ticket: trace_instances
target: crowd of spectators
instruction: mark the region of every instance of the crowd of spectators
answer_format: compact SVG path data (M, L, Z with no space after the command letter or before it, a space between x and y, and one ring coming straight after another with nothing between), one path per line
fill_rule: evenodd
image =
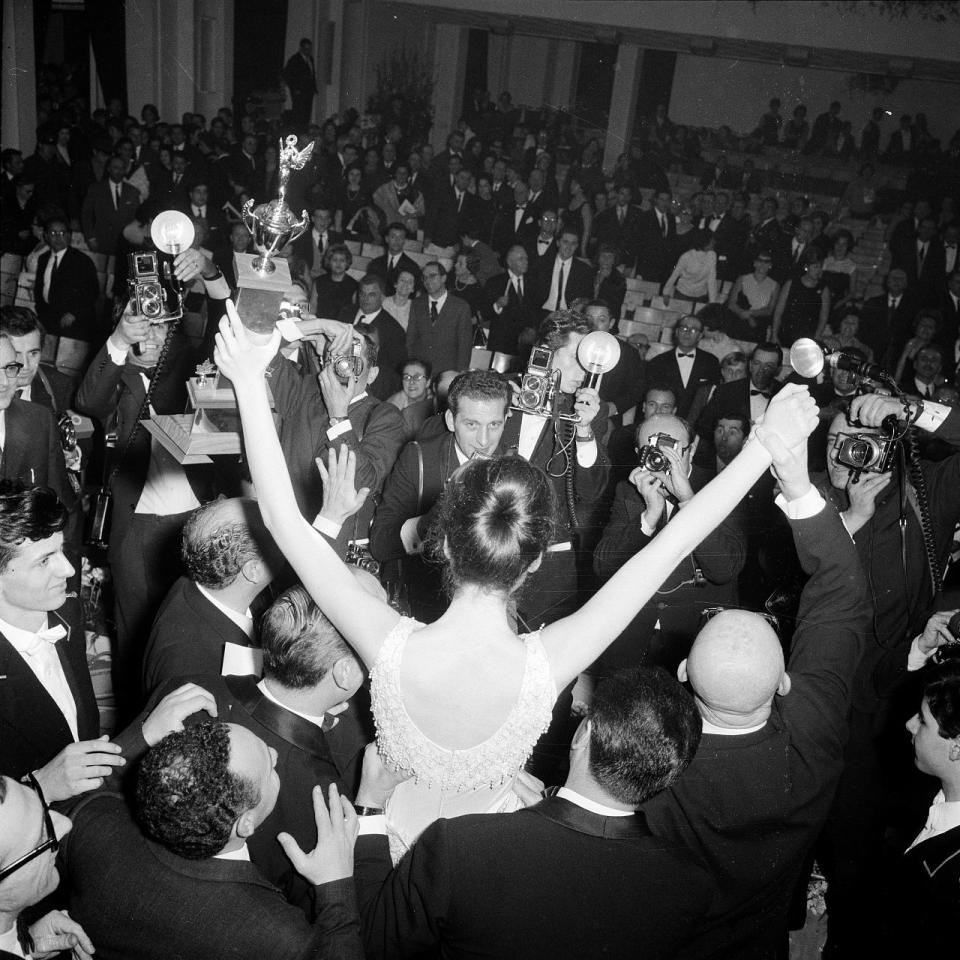
M2 149L3 253L19 282L4 294L0 354L0 955L322 957L627 955L762 958L784 955L788 930L802 925L811 869L827 878L828 957L903 956L950 948L960 907L960 670L953 655L960 496L960 274L955 177L960 131L943 151L920 113L886 136L880 110L856 138L836 102L809 124L802 104L784 121L777 100L747 135L685 129L660 106L616 159L560 112L526 109L478 90L443 145L412 138L399 100L388 117L346 112L311 126L310 44L287 64L295 111L269 120L255 102L165 122L151 103L132 116L118 99L88 115L77 97L44 103L35 149ZM298 337L256 342L236 317L234 255L252 251L241 208L277 196L279 136L293 131L314 149L286 196L311 222L284 250ZM244 453L182 462L142 422L188 410L187 380L209 359L234 386ZM127 255L150 248L150 222L171 207L192 218L197 240L173 262L184 292L180 323L148 323L127 300ZM778 149L856 169L827 211L798 193L784 203L751 158L736 167L722 150L741 157ZM114 727L102 726L83 640L92 609L79 574L93 560L107 565ZM619 336L617 366L589 382L577 346L595 330ZM852 255L867 230L882 234L882 293L861 285ZM637 283L669 314L662 341L634 330ZM829 360L816 377L793 371L789 350L800 337L819 341ZM83 534L105 492L113 494L106 544ZM71 410L92 419L93 439L70 438ZM892 164L909 171L901 190L877 174ZM548 356L540 386L520 380Z

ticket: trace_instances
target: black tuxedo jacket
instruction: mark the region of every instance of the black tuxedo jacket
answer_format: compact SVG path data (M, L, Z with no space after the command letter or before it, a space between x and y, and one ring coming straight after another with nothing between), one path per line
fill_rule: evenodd
M87 240L95 240L98 246L97 252L108 255L115 253L123 228L133 220L141 203L140 195L136 188L124 181L121 185L121 199L118 207L114 207L113 192L113 185L108 178L91 185L84 200L81 212L81 220L84 234Z
M574 255L565 268L564 291L564 298L568 307L578 298L593 298L593 273L591 267ZM532 277L537 305L542 305L549 295L554 268L560 253L556 253L553 257L540 258L537 264L536 274Z
M312 926L252 862L211 858L188 861L147 838L135 820L123 795L101 791L84 797L69 811L74 827L62 842L56 863L70 895L70 914L96 943L100 957L163 960L172 957L231 957L235 960L290 960L329 956L352 960L363 960L362 950L356 928L357 918L349 879L316 886L317 918Z
M911 335L912 325L921 306L920 300L915 291L908 289L903 294L896 309L890 310L888 293L871 298L864 303L858 337L874 350L874 357L892 372L904 346Z
M312 800L312 789L317 784L323 788L325 798L330 783L336 783L342 794L352 799L359 784L360 764L364 747L375 736L366 695L363 691L331 728L323 731L316 725L268 699L257 687L261 679L256 676L214 676L195 674L170 678L157 688L144 711L142 718L165 696L185 683L192 682L211 692L216 699L219 720L240 725L253 732L278 753L276 768L281 784L281 791L275 808L248 842L252 861L269 881L280 887L286 897L309 913L311 899L309 886L298 878L275 836L280 832L290 832L305 851L316 844L316 823ZM186 721L190 724L208 719L206 712L198 712Z
M392 296L395 291L396 280L400 272L410 272L414 278L416 284L415 293L421 289L421 268L414 260L405 253L401 253L396 267L392 272L389 268L390 255L386 253L371 260L367 267L367 273L381 277L384 281L387 295Z
M66 719L24 659L0 632L0 771L15 779L46 764L74 740ZM78 733L80 741L94 739L99 735L100 719L86 659L86 646L81 609L78 600L70 600L56 612L48 615L49 624L63 623L68 635L57 641L56 650L77 709Z
M94 327L96 302L99 292L96 268L89 256L69 246L64 252L59 265L51 279L49 297L45 298L43 293L44 279L52 253L48 252L39 257L36 276L35 297L38 317L47 332L85 340L93 340L97 332ZM62 328L60 321L64 313L72 313L76 319L72 325Z
M671 843L654 840L641 816L603 817L560 798L552 797L517 813L467 816L435 821L393 871L385 837L360 836L356 850L356 879L367 958L413 957L438 945L443 958L506 957L559 960L606 955L613 957L641 956L649 960L671 957L695 932L718 890L697 859Z
M377 378L368 388L369 393L379 399L384 401L402 388L402 369L407 359L406 335L402 327L389 312L382 308L369 323L378 339L379 352L378 356L379 372ZM336 318L339 321L353 325L358 313L357 308L351 305L342 309Z
M225 643L246 647L254 645L244 631L200 593L195 583L185 577L180 577L165 597L152 626L146 647L143 666L143 691L148 697L159 685L172 678L187 675L220 676Z
M489 278L484 285L484 305L481 316L489 324L488 349L494 352L501 352L511 355L518 355L524 351L519 342L520 334L526 331L528 338L537 330L540 322L542 300L537 303L535 289L528 272L523 279L523 297L519 297L508 273ZM498 315L494 309L494 304L506 293L508 299L507 303Z
M677 415L685 418L689 412L695 396L700 388L720 382L720 368L718 359L708 352L697 349L687 386L683 385L677 358L677 347L655 357L647 363L647 387L659 387L673 392L677 402Z
M663 284L668 279L676 261L677 236L676 221L672 213L666 213L667 235L663 235L656 211L652 209L647 211L641 211L637 247L637 275L645 280Z
M518 226L516 222L517 207L512 200L502 206L495 219L492 232L492 246L501 257L505 256L511 246L518 244L523 246L529 251L539 232L538 212L529 205L525 206Z
M936 237L928 242L927 251L922 264L918 263L917 247L918 241L916 236L902 238L895 247L891 247L892 268L900 268L906 272L909 286L921 288L928 293L943 282L945 275L945 252L942 240ZM936 295L939 297L939 288Z
M631 254L635 255L634 249L641 236L643 229L642 211L636 205L630 205L625 214L623 224L619 222L616 206L610 207L597 214L593 226L593 237L600 243L608 243L617 247L624 262L630 262Z
M283 79L290 89L292 96L303 96L316 93L316 83L314 69L298 51L290 57L284 67L282 73Z
M73 407L76 393L77 385L73 378L63 373L47 363L42 363L31 385L30 402L38 404L45 407L53 413L61 413Z
M746 257L746 249L750 227L750 220L745 216L739 221L734 220L729 214L724 214L714 233L714 243L717 256L717 275L722 281L734 280L747 268Z

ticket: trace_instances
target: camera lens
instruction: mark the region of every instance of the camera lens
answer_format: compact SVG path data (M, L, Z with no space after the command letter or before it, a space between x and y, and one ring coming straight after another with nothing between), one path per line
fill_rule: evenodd
M861 440L855 440L850 443L847 453L852 466L862 467L870 463L873 458L873 445L867 441Z

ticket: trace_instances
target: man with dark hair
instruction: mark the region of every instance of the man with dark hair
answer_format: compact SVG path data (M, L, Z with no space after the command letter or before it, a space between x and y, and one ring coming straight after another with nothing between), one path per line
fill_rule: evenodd
M395 291L396 281L401 271L409 272L414 278L419 288L421 281L421 273L419 265L403 251L409 232L402 222L391 222L387 228L385 239L387 251L382 255L371 260L367 267L368 274L380 277L384 282L387 294L392 296Z
M425 622L436 620L446 607L437 567L422 560L421 555L426 534L447 481L457 468L475 456L489 457L497 453L509 412L512 393L509 383L495 371L472 370L458 375L450 386L447 411L444 415L447 432L424 441L409 443L403 449L383 489L383 496L370 529L370 549L376 559L387 565L385 581L405 583L415 617Z
M312 55L312 41L308 38L301 38L298 52L292 55L283 68L282 77L289 90L292 103L291 113L295 123L304 128L310 123L313 100L317 92L315 67Z
M641 210L632 203L632 189L628 184L622 184L617 191L616 202L596 215L592 233L597 242L609 244L617 249L617 262L631 266L636 261L636 246L640 238L643 226Z
M0 333L5 334L14 348L17 362L23 364L23 368L17 380L18 399L40 404L50 410L56 416L72 406L76 389L74 380L50 364L40 362L40 358L45 340L45 331L34 312L26 307L4 306L0 315Z
M521 941L526 959L596 956L600 946L614 956L672 957L696 931L717 890L695 856L680 851L680 844L653 842L634 810L643 802L680 778L700 738L700 724L688 694L661 671L636 669L600 684L589 712L574 735L565 785L554 794L517 813L468 816L437 820L421 835L411 853L391 872L386 837L373 835L379 818L371 817L358 843L357 880L367 957L376 960L439 948L445 957L514 956ZM383 808L390 788L366 772L357 800L366 807Z
M675 215L671 212L672 196L670 190L658 190L654 198L653 209L646 211L641 211L638 229L639 234L635 250L625 262L629 266L635 259L637 276L644 280L663 284L667 280L676 262L677 229Z
M645 365L637 352L621 341L620 355L613 369L604 374L599 386L600 399L607 403L609 416L619 418L618 423L628 414L625 422L632 423L634 410L645 392ZM592 330L610 332L614 322L609 305L602 299L588 301L582 311Z
M590 267L576 257L580 239L576 230L564 228L559 235L556 252L553 257L544 259L538 264L537 273L533 278L537 291L537 299L541 306L544 318L553 311L566 310L579 298L591 298L593 291L592 271Z
M680 317L675 330L676 348L653 358L647 365L647 380L649 384L671 390L676 398L678 415L686 418L698 392L720 382L720 368L718 359L711 353L698 347L703 334L704 322L696 314Z
M382 307L385 290L384 279L373 273L368 273L359 282L356 307L349 305L343 308L335 319L342 323L353 325L363 323L371 328L377 345L379 373L370 390L371 394L383 402L402 388L402 369L408 357L406 335L404 330L392 315Z
M109 256L116 252L123 228L134 219L141 202L139 191L124 180L126 165L121 157L114 155L107 163L106 176L103 180L92 184L88 189L81 211L81 221L85 238L91 251Z
M908 279L905 270L894 268L888 272L885 281L886 292L866 300L863 306L859 336L874 353L875 359L889 370L894 370L902 350L910 336L910 331L921 305L919 296L915 291L908 289Z
M433 370L452 369L465 370L469 368L473 339L473 328L470 307L465 300L447 291L446 284L447 271L441 263L432 261L424 265L422 278L426 293L414 299L411 305L406 335L408 355L417 357L430 363Z
M81 802L71 812L73 827L60 851L59 866L70 893L70 911L104 955L152 958L233 956L241 960L280 960L326 956L362 960L349 864L354 815L332 786L330 792L332 817L318 793L315 800L317 846L307 855L289 835L281 835L282 848L294 858L316 901L315 921L308 922L299 908L291 906L250 860L249 843L273 811L281 785L276 770L277 752L247 728L218 720L199 723L164 737L145 757L139 769L135 820L121 794L103 792Z
M515 244L508 249L505 260L508 274L491 277L483 286L486 302L482 315L489 324L487 347L491 352L501 352L513 356L522 355L534 338L539 322L540 312L529 274L529 255L523 245Z
M374 190L372 199L374 203L384 214L388 227L388 232L398 225L404 227L404 240L406 240L408 232L412 232L415 239L426 215L426 205L424 193L410 182L410 166L405 160L396 163L389 179ZM393 275L393 285L397 276Z
M264 525L255 501L244 498L215 500L195 510L184 524L181 554L186 574L177 581L164 599L150 632L143 661L143 690L148 696L167 679L185 675L210 676L260 673L261 655L250 605L278 574L283 560Z

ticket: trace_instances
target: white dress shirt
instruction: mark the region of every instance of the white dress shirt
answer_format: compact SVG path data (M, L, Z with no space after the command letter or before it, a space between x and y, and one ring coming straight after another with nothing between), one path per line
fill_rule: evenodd
M548 296L543 305L543 309L550 311L561 309L567 309L567 302L565 296L565 290L569 282L573 258L562 260L558 255L555 260ZM559 283L561 268L563 272L563 290L559 289Z
M934 799L929 809L926 824L914 840L908 850L925 841L960 826L960 801L946 802L943 790L941 790Z
M687 386L692 372L692 368L695 361L695 347L688 351L677 348L675 352L676 354L676 360L680 373L684 388Z

